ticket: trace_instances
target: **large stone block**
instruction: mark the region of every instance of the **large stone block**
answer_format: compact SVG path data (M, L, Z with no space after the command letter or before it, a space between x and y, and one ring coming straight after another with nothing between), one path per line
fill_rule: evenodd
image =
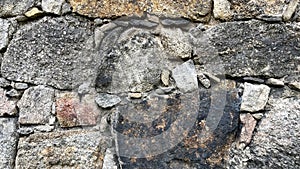
M219 24L205 31L200 36L196 36L200 39L195 45L195 54L198 58L198 63L202 65L201 71L212 72L212 74L227 75L234 77L253 76L280 77L288 76L288 79L299 77L299 63L298 54L300 49L300 45L298 37L300 33L299 28L297 24L269 23L258 21L243 21L239 22L230 22ZM217 69L223 65L224 69Z
M1 67L1 72L3 76L10 80L27 82L35 84L45 84L62 89L71 89L92 77L93 71L97 66L93 65L98 63L89 50L93 46L89 39L92 34L92 24L86 20L70 16L56 18L46 17L35 22L22 26L15 35L4 55L3 61Z
M127 15L128 16L135 14L141 15L144 12L148 12L164 16L179 17L183 17L188 18L192 20L203 21L208 21L210 15L212 2L209 0L203 0L187 1L185 2L177 0L173 1L144 0L138 1L130 1L106 0L102 1L92 0L84 0L80 1L76 0L71 0L70 3L73 8L73 11L86 16L93 17L109 18Z
M102 168L105 152L107 147L111 146L111 142L105 138L101 137L100 132L96 131L69 131L65 132L59 132L35 134L28 136L30 137L20 138L18 146L18 151L16 159L16 168L73 168Z

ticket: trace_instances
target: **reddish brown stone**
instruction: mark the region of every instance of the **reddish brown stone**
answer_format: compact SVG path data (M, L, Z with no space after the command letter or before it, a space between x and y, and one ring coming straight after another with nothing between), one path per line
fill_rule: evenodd
M241 114L240 117L241 122L243 125L241 133L239 142L241 143L245 143L247 145L249 144L252 138L252 135L255 128L257 121L252 117L253 116L249 113L245 114Z
M0 116L7 115L15 115L16 111L17 113L16 106L16 101L9 99L5 94L5 90L0 88Z
M62 93L58 94L56 102L56 111L58 120L62 128L63 127L68 127L81 126L94 125L96 124L98 115L99 115L99 111L95 102L94 101L92 96L90 95L83 96L80 100L79 96L75 93L69 92L67 93Z

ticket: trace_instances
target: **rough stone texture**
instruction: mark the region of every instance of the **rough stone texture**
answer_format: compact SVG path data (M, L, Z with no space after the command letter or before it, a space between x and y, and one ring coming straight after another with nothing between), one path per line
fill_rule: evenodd
M62 10L62 5L64 4L65 0L42 0L42 7L43 11L56 14L59 15L61 14Z
M118 115L114 122L114 128L117 133L116 137L121 166L126 169L137 168L158 169L156 168L166 169L170 168L170 163L176 163L177 160L184 161L191 164L191 168L219 168L223 165L222 162L225 158L228 146L232 141L232 137L237 129L239 115L238 111L240 102L236 91L232 88L227 92L222 87L213 92L207 90L195 91L194 93L178 94L169 94L167 98L154 96L136 102L132 101L118 107ZM183 168L184 164L173 164L171 168ZM131 158L126 155L132 154ZM139 139L145 140L140 142ZM191 128L187 127L191 124ZM136 157L144 157L142 158L134 158Z
M205 88L209 88L211 85L210 81L203 73L199 73L198 72L197 77L199 81Z
M296 10L297 6L298 6L299 0L291 0L285 10L283 14L283 20L285 21L289 21L292 17L292 16Z
M273 78L269 78L266 82L266 84L277 86L282 87L284 86L284 82L282 80Z
M232 15L232 11L230 10L230 6L231 6L230 2L226 0L214 0L213 7L213 15L216 19L227 20L231 19Z
M191 92L197 89L198 89L198 85L197 76L194 64L192 60L190 60L176 67L176 68L172 70L172 75L175 81L178 88L183 92Z
M255 128L257 121L252 117L253 116L249 113L245 114L240 114L240 120L243 126L241 130L240 138L239 139L239 143L245 143L243 144L248 145L250 142L252 138L252 134Z
M279 78L286 76L296 79L299 74L299 70L298 66L300 62L298 58L299 49L299 41L298 37L300 33L298 24L285 24L279 23L275 24L258 21L242 21L240 22L228 22L219 24L203 32L201 36L197 36L203 41L200 41L194 53L198 56L199 59L197 63L203 65L203 72L208 72L214 74L226 74L232 77L253 76L280 77ZM219 70L215 68L216 66L220 67L222 64L224 68Z
M100 132L96 131L68 131L66 132L58 132L48 133L34 134L24 138L20 138L18 146L18 151L16 159L16 168L73 168L101 168L103 163L104 154L107 147L111 146L111 143L105 138L101 136Z
M93 77L93 69L98 66L92 65L97 63L97 59L87 51L90 47L88 40L92 32L90 23L85 20L78 19L70 16L56 18L46 17L42 19L21 27L14 37L5 53L1 67L1 74L8 79L16 81L22 81L37 84L47 84L62 89L68 89L73 88L77 85Z
M268 86L264 85L254 85L249 83L245 83L244 88L244 92L242 97L241 110L242 111L254 112L258 111L263 110L268 100L270 89Z
M115 28L116 24L109 24L99 30L97 36L105 37L94 42L101 44L100 53L103 57L100 64L96 81L96 86L98 91L112 93L114 94L128 92L142 92L149 91L155 87L153 86L158 86L160 82L160 77L161 71L165 68L172 68L170 61L173 57L166 54L159 45L161 42L152 34L147 30L142 30L133 26L127 26L123 27L119 26ZM128 24L125 21L120 23ZM178 63L178 61L172 64Z
M170 80L170 71L165 69L163 71L162 69L161 76L161 80L164 86L169 86Z
M265 116L258 125L252 141L247 150L241 151L233 150L231 156L230 164L232 168L240 169L261 168L265 169L270 168L300 168L300 159L299 155L300 149L299 145L300 133L300 125L299 121L300 113L300 105L299 98L271 98L268 103L271 104L271 110L265 114Z
M2 19L0 17L0 51L1 51L5 48L6 48L9 42L9 28L11 24L10 23L8 20Z
M198 21L207 21L209 18L211 10L211 4L212 4L211 0L205 0L183 1L176 0L174 1L166 1L150 0L130 1L126 1L106 0L102 1L92 0L80 0L82 1L74 0L70 0L70 3L73 8L73 11L77 12L80 14L92 17L108 18L135 14L140 15L144 12L148 12L159 15L163 16L176 17L183 17Z
M104 156L102 169L118 169L118 167L115 160L116 160L115 155L117 155L113 153L113 150L109 149L107 149L105 153L105 156Z
M17 113L16 104L16 100L9 98L6 96L6 93L4 89L0 88L0 116L7 115L15 115Z
M21 0L23 1L17 0L1 0L0 3L0 17L15 16L23 13L28 10L28 9L34 5L34 0Z
M98 116L100 115L100 111L97 106L95 102L94 95L88 94L81 96L77 95L77 93L73 92L61 92L56 94L56 112L59 123L61 127L65 127L86 126L95 125L97 121Z
M28 84L24 83L15 83L14 86L14 88L19 90L23 90L28 88Z
M121 102L121 100L118 96L114 95L107 94L103 93L100 94L99 93L95 99L96 102L100 107L105 108L113 107L114 106L120 102Z
M22 124L45 124L49 123L49 119L51 116L52 106L54 98L54 90L50 88L43 86L35 86L37 87L32 87L26 90L25 91L22 97L18 103L17 103L19 110L19 123Z
M21 94L20 92L15 89L12 89L8 91L7 90L6 95L10 97L14 97L18 98Z
M162 44L164 47L164 51L165 51L170 55L174 57L182 58L183 59L187 59L191 58L192 50L192 46L189 41L188 36L180 29L179 28L175 29L174 28L172 29L163 29L161 32Z
M292 82L288 84L290 85L289 86L293 89L299 90L300 92L300 82Z
M12 118L0 118L0 168L7 169L13 169L15 156L16 154L17 148L18 136L16 132L16 120Z
M7 80L3 78L0 78L0 87L4 87L3 88L11 86L11 83Z
M234 19L238 20L250 18L254 18L261 15L281 15L283 12L286 6L285 0L232 0L231 3L231 7L234 14Z

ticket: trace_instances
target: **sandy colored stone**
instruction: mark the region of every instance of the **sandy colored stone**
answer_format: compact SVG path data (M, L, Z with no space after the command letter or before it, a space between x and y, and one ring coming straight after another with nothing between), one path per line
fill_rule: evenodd
M213 16L218 19L224 20L228 20L231 19L232 15L232 13L230 9L230 5L231 5L229 1L225 0L214 0L213 12Z
M299 0L291 0L288 5L284 12L282 17L284 21L289 21L296 10L297 6L299 2Z
M31 18L32 17L36 17L42 14L44 12L35 7L34 7L28 11L24 14L25 16Z
M57 132L47 133L33 134L28 137L20 138L18 146L18 151L16 159L16 168L82 168L101 169L106 148L110 145L109 141L101 136L100 132L94 131L85 131L73 131Z
M77 93L73 92L61 92L56 95L56 112L58 120L59 123L61 127L71 127L80 126L95 125L97 121L97 118L99 114L99 109L98 111L97 105L94 100L94 96L92 95L85 95L81 97L78 96Z
M73 12L77 12L80 14L85 15L91 17L95 17L108 18L135 14L140 15L144 12L149 12L151 13L165 16L180 17L180 16L194 20L201 21L208 21L209 17L209 13L211 12L211 0L204 0L182 1L177 0L173 1L146 0L135 1L131 1L105 0L101 1L93 0L70 0L70 3L73 8Z

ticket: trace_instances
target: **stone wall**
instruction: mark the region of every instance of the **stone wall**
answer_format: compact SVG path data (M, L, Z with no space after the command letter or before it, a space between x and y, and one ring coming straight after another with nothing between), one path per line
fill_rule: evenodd
M171 1L143 0L139 1L99 0L1 0L0 5L0 59L1 63L0 82L0 168L6 169L17 168L68 168L123 169L163 169L246 168L300 168L300 78L300 8L297 0L213 0Z

